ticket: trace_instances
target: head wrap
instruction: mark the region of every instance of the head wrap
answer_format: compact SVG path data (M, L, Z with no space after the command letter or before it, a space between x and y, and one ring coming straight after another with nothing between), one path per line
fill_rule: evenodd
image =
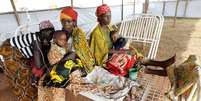
M60 14L60 20L65 19L72 19L73 21L77 21L77 19L78 13L71 7L66 7L64 8L63 8Z
M106 13L111 11L109 6L107 4L103 4L99 6L98 6L96 10L96 16L99 16Z
M51 28L54 28L53 24L48 20L47 20L40 22L39 27L40 30Z

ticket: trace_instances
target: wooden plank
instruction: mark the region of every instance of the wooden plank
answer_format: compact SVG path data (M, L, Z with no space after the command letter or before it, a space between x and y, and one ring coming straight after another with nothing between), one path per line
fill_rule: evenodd
M80 95L75 96L71 91L67 90L66 89L66 94L65 98L66 96L66 101L94 101L86 97L79 94Z

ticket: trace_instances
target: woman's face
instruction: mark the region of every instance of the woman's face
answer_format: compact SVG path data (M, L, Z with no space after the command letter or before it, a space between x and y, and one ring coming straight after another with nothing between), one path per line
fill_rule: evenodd
M101 25L109 25L111 21L111 12L106 12L108 13L103 14L98 17L98 20Z
M69 19L62 19L61 22L64 29L69 32L73 32L72 31L75 25L75 22L73 20Z
M42 43L42 45L49 45L49 43L53 36L54 29L53 28L51 29L45 29L41 30L39 36Z

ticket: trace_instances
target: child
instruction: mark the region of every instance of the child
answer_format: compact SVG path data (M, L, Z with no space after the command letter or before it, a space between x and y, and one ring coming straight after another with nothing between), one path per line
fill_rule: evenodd
M59 31L55 31L55 33L53 35L53 42L51 43L51 47L49 52L48 53L48 59L50 64L53 65L59 62L64 56L67 52L67 36L65 32L64 31L58 30Z
M118 34L118 30L116 26L113 26L114 31L111 31L110 33L110 37L112 41L113 44L113 48L114 50L118 50L122 48L126 45L127 41L125 38L119 36L121 35Z
M79 68L83 68L83 66L81 62L77 57L76 59L76 54L73 52L67 50L67 43L68 39L66 33L63 31L59 31L55 31L55 32L53 36L53 42L51 43L51 47L49 52L48 55L48 59L50 63L53 67L49 74L47 75L46 76L44 80L43 85L46 86L60 87L62 88L67 86L68 81L68 77L72 70L77 67Z

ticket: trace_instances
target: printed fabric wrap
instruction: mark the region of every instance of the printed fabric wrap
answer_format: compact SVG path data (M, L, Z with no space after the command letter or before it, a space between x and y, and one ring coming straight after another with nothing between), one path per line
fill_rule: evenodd
M134 64L135 64L137 60L137 56L135 55L130 55L126 52L121 52L123 53L114 53L110 59L106 62L106 68L113 74L123 76L127 75L130 68L132 68Z
M88 73L92 71L94 67L95 61L91 51L90 52L89 46L86 39L85 34L80 28L74 28L72 36L73 36L73 46L75 50L75 52L78 56L85 68L85 69Z
M106 61L108 57L107 57L109 52L112 47L112 41L108 39L110 39L110 34L108 33L104 33L101 29L100 25L97 25L93 31L92 32L90 38L90 43L89 41L91 52L92 50L92 53L94 56L95 57L96 65L103 65ZM109 25L108 28L109 32L113 31L114 29L111 28L113 27ZM105 35L108 34L108 36Z

